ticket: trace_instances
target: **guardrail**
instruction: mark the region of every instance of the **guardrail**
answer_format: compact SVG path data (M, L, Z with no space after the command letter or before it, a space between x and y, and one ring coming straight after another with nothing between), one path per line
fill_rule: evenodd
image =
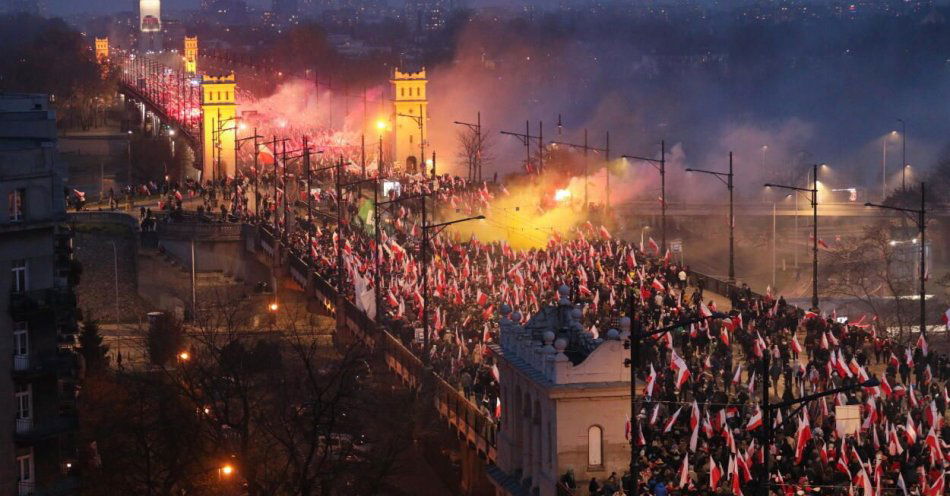
M434 388L434 406L439 415L481 456L491 462L496 459L497 425L492 418L484 413L458 390L425 365L420 358L402 343L398 338L371 319L351 301L345 299L339 303L335 286L321 276L291 247L285 245L266 227L260 227L259 246L267 254L273 254L276 243L281 243L291 275L308 293L319 301L333 314L341 311L345 327L352 335L369 348L383 352L387 366L410 388L419 388L428 376Z
M168 239L204 240L227 241L235 241L241 239L242 225L237 223L215 222L199 222L161 222L157 224L158 237Z

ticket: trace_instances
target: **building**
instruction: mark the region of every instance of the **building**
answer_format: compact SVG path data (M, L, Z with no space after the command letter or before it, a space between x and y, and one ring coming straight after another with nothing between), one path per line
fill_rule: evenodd
M161 7L161 0L139 0L139 50L145 53L162 51L162 30Z
M238 128L236 109L236 86L234 72L221 76L203 75L201 80L202 96L201 100L203 120L202 129L202 180L219 180L225 177L235 178L236 154L235 145Z
M74 436L77 428L76 402L78 361L72 347L76 331L75 296L71 288L76 279L71 255L71 237L65 225L64 168L57 160L55 117L46 95L0 94L0 193L4 199L0 216L0 335L0 410L0 495L75 494L78 485L71 471L75 458Z
M613 471L622 476L629 465L630 445L626 438L626 422L630 412L630 369L623 365L628 352L623 346L627 331L608 330L605 339L596 339L580 325L581 310L568 301L569 288L561 286L559 305L545 307L524 325L518 325L521 315L504 306L501 311L499 344L489 345L498 361L501 390L502 418L497 440L497 463L487 469L497 495L528 495L551 496L558 494L557 484L561 476L571 470L580 486L593 477L604 481ZM622 326L629 329L629 320L623 318Z
M392 157L396 163L401 165L406 172L415 173L422 171L421 165L425 160L425 138L427 134L427 125L428 115L426 88L427 81L425 68L417 72L402 72L395 68L391 81L393 96L393 111L392 122L394 122L393 149Z

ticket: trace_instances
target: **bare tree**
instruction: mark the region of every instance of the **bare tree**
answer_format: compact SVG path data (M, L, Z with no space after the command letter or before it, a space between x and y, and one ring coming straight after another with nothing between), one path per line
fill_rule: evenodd
M905 263L898 247L892 240L891 227L887 222L866 227L863 234L854 238L844 239L824 255L828 262L824 262L826 291L832 295L854 299L875 316L882 328L895 327L899 329L899 339L903 339L905 331L914 326L914 304L905 296L914 292L914 278L906 276Z
M476 130L466 126L457 131L458 152L457 161L458 164L465 167L468 172L467 177L470 181L477 179L486 166L490 166L493 162L494 135L489 129L482 127L480 135Z

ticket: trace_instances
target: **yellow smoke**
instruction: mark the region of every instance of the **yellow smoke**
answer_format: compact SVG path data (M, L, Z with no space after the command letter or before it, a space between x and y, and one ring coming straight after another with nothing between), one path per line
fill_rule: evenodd
M450 227L452 232L447 234L467 241L473 234L480 242L488 242L506 240L514 249L544 248L554 232L566 239L571 228L587 219L583 207L583 191L572 184L556 186L549 180L541 180L536 183L508 184L508 194L499 191L484 213L486 219L461 223ZM443 213L445 219L459 218L460 214L448 211Z

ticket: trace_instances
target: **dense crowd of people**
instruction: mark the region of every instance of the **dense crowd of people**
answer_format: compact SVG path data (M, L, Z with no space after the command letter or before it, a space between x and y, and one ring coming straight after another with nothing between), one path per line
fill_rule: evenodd
M368 196L355 187L344 189L341 205L337 203L334 170L327 170L305 186L300 174L272 174L166 190L165 208L181 208L181 197L201 198L206 213L222 208L221 218L259 222L273 230L326 281L336 284L338 247L343 254L346 296L377 320L500 423L504 418L499 406L498 374L488 344L496 340L498 311L503 304L515 309L522 323L557 298L557 288L567 284L571 301L582 307L586 339L596 342L607 329L616 328L631 297L638 309L638 328L645 333L689 318L710 318L641 341L638 374L644 385L636 421L629 424L630 439L641 447L638 473L585 482L591 494L613 494L619 491L658 494L736 494L758 490L765 478L764 449L769 449L772 494L904 494L943 495L944 472L950 459L950 428L946 421L950 368L945 356L929 352L926 339L889 335L874 321L845 323L788 305L782 298L754 295L745 285L729 296L732 305L724 319L699 286L689 284L689 269L673 263L653 242L641 247L615 239L606 228L584 223L562 237L554 235L543 248L516 250L503 241L485 242L458 238L449 232L429 234L429 347L423 350L423 327L422 194L429 196L427 224L483 213L496 195L506 195L503 186L448 177L396 176L402 190L379 196L381 204L367 208ZM839 387L847 390L798 405L762 410L761 401L767 380L770 403L779 403ZM858 405L861 426L844 430L836 420L836 406ZM360 171L344 168L344 184L361 180ZM861 387L871 377L880 381L878 386ZM337 208L342 209L342 226L337 226ZM772 442L765 427L771 415ZM578 484L565 474L564 486ZM379 222L379 246L373 230ZM376 299L377 261L380 290Z

